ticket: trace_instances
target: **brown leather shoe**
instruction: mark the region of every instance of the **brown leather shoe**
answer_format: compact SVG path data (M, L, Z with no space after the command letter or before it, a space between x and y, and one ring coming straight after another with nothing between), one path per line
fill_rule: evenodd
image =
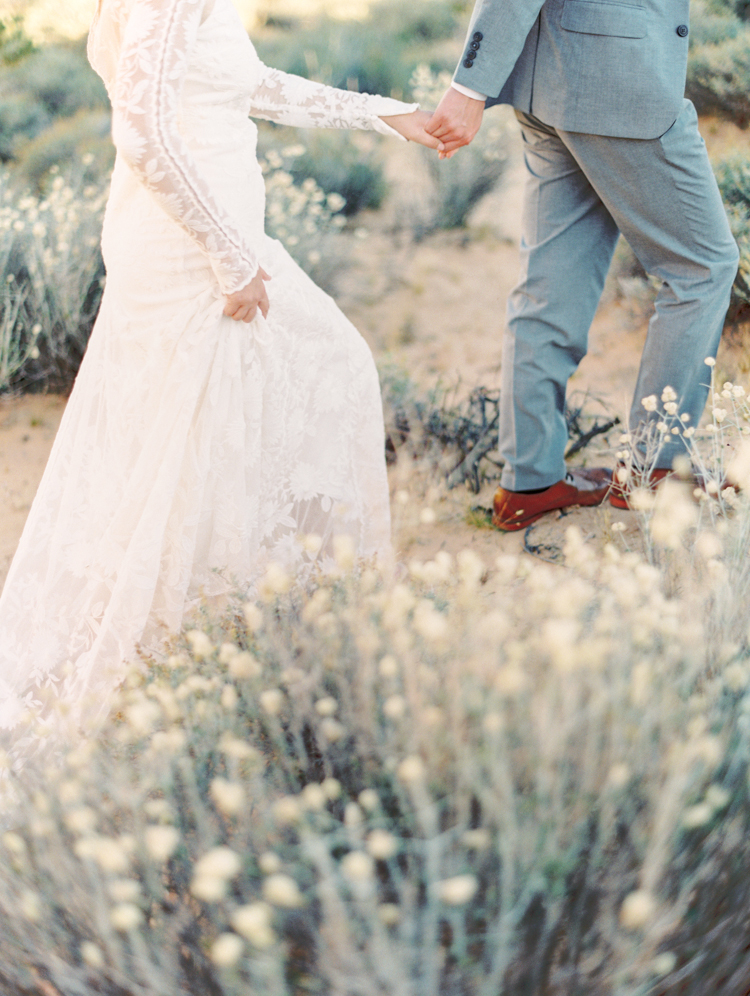
M694 489L698 488L710 495L715 496L730 484L736 490L740 490L736 483L726 478L719 482L707 480L699 473L695 471L688 477L684 477L678 474L673 470L665 468L654 468L647 476L633 470L625 482L620 482L615 471L611 488L608 497L609 503L614 507L621 509L631 509L630 498L631 494L637 490L654 492L665 479L669 478L691 485Z
M673 470L666 468L654 468L647 476L633 471L625 482L620 482L616 471L608 497L609 503L614 507L622 509L630 509L629 495L637 489L642 490L655 491L658 485L670 476L677 478Z
M577 505L594 506L601 503L612 487L612 472L605 468L577 468L568 472L564 479L542 491L530 494L498 488L494 498L493 526L504 531L517 531L538 520L545 513Z

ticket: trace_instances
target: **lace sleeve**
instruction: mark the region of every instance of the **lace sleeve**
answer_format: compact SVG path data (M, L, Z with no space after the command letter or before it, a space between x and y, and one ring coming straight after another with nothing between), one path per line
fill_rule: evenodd
M402 137L379 117L409 113L419 108L419 104L408 104L391 98L337 89L271 68L262 65L261 79L252 97L251 116L265 119L281 124L297 127L356 128Z
M118 150L134 172L165 209L207 253L223 294L232 293L247 285L258 270L258 261L231 219L216 201L178 131L178 107L189 55L200 25L204 0L135 0L124 37L113 93L113 140Z

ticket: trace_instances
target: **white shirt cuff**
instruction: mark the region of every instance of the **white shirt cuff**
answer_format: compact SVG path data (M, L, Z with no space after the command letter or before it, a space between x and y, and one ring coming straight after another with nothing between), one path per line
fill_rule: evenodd
M459 92L466 96L476 100L485 101L488 95L480 93L455 81L452 81L451 86Z

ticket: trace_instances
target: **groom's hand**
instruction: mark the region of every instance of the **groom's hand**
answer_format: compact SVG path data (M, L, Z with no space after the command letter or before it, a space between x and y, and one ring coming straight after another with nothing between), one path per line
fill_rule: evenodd
M431 119L425 126L425 130L435 138L442 146L440 158L448 158L458 149L470 143L480 129L485 105L483 101L466 96L451 86L445 93Z

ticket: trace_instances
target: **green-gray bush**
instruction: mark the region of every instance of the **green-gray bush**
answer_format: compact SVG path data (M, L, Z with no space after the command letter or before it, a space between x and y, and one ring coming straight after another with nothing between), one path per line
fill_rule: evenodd
M50 171L56 166L77 162L81 163L82 171L80 179L84 185L98 182L109 176L114 162L114 148L111 141L111 116L106 110L87 111L83 110L70 117L58 118L35 138L24 143L16 153L13 169L14 184L18 187L25 187L42 194L53 175Z
M306 149L290 163L290 172L298 184L311 176L326 194L336 193L342 196L346 202L341 211L344 216L351 217L365 209L376 209L381 206L387 190L382 164L376 147L370 145L367 149L348 132L329 132L313 131L299 136Z
M12 160L24 143L35 138L51 124L51 117L42 105L25 94L10 94L5 96L0 96L0 161L6 163Z
M26 93L30 98L39 102L51 116L69 116L83 109L108 108L108 100L103 83L88 63L83 44L76 44L48 46L38 50L17 66L7 70L0 79L0 92L10 88L17 93Z
M400 97L407 92L411 74L417 63L428 61L435 69L452 68L460 51L452 40L462 29L453 4L431 0L422 0L405 8L402 4L382 3L374 5L369 20L345 22L323 19L312 24L305 24L293 30L254 39L261 55L269 64L306 77L314 78L339 87Z
M687 85L686 92L701 113L712 112L727 117L743 127L750 121L750 28L745 27L736 36L718 44L707 44L691 50L689 57Z
M727 212L733 235L737 241L740 253L740 261L738 275L733 288L733 297L732 312L750 305L750 162L744 154L736 153L715 164L714 169Z
M0 64L8 66L21 61L35 50L35 46L23 29L23 23L21 17L16 17L9 20L0 20Z
M0 159L6 161L14 159L19 153L25 142L35 139L58 118L71 116L81 111L106 109L108 105L106 92L101 81L88 64L83 47L79 43L66 46L50 46L33 51L29 56L13 64L0 68Z
M278 156L298 186L311 177L325 194L336 194L344 198L345 204L340 210L345 217L351 217L362 210L379 208L387 191L379 141L376 136L348 131L304 129L294 130L261 127L259 134L259 153L261 157Z
M462 149L451 159L440 161L434 151L420 147L428 181L421 192L411 190L409 200L402 205L402 217L417 239L437 230L460 228L464 226L472 209L501 182L507 163L507 143L508 109L499 108L488 115L483 127L470 145ZM447 72L435 73L422 63L413 74L409 82L415 98L424 107L434 107L450 84L451 75Z

